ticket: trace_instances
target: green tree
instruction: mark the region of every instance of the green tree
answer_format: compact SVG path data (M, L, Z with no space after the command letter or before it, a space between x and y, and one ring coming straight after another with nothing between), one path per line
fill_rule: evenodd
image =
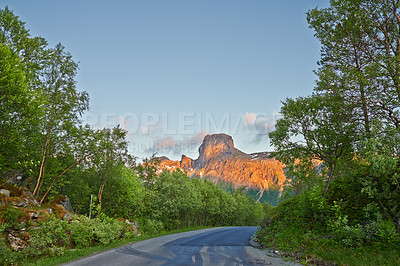
M327 192L330 184L335 174L339 162L353 157L353 146L356 140L356 126L348 119L352 117L352 110L348 110L339 96L325 94L327 95L315 95L307 97L300 97L296 99L288 99L284 102L280 112L283 117L277 121L275 130L269 134L270 139L276 150L275 155L286 164L290 166L302 165L306 162L310 162L314 159L322 161L327 169L325 193Z
M85 162L86 166L92 168L96 173L96 179L95 183L98 187L97 197L99 202L99 214L102 206L103 193L105 185L116 175L116 171L118 171L119 167L124 166L131 168L135 166L135 159L128 153L128 143L126 140L127 131L123 130L118 126L111 129L110 128L106 128L99 130L95 133L93 153L91 154L90 159Z
M34 196L38 191L43 183L42 179L44 175L46 162L51 157L56 158L58 147L62 145L66 138L70 133L79 123L79 117L84 111L88 109L89 100L87 92L77 92L75 77L77 73L78 65L72 60L72 56L68 53L64 51L64 47L59 43L54 49L49 49L48 54L48 58L44 70L43 90L45 95L44 106L46 113L43 122L43 137L41 151L41 162L38 176L35 188L33 192Z
M112 177L107 181L107 185L104 189L103 194L103 204L102 208L107 215L111 217L121 217L133 219L140 218L143 207L143 200L146 195L145 189L135 173L134 170L121 165L115 171Z
M5 144L1 148L1 171L6 171L12 169L29 170L31 175L38 175L32 194L40 194L40 188L51 180L51 177L62 175L83 158L76 158L76 149L67 151L69 138L80 125L79 117L88 107L88 96L86 92L77 92L75 78L78 67L70 54L66 52L63 46L59 44L54 48L47 48L47 41L41 37L32 37L22 21L9 8L0 9L0 37L2 64L2 73L1 110L2 125L1 132Z
M38 119L42 114L42 110L40 106L40 102L29 86L29 81L21 61L19 57L8 47L0 43L0 119L2 140L0 143L0 169L5 170L9 170L22 167L25 161L28 161L34 152L31 147L35 144L33 136L39 130Z
M322 9L316 8L308 12L307 19L311 28L315 30L315 36L320 40L322 48L320 68L317 72L320 84L316 89L322 91L338 91L346 104L356 110L353 122L363 121L364 132L370 133L370 123L376 118L388 126L400 128L400 115L399 111L400 93L400 2L396 0L330 0L330 7Z
M47 43L42 37L31 37L23 22L11 11L7 7L0 10L1 77L1 89L0 96L1 104L0 111L1 121L2 146L0 152L1 156L0 171L7 171L12 169L16 169L33 171L36 167L39 152L38 148L40 139L40 119L44 116L42 105L42 94L40 88L40 73L43 68L44 52Z
M202 204L200 195L188 176L184 173L180 171L176 171L172 173L165 171L161 173L154 186L154 190L156 191L155 206L158 218L162 221L167 229L171 229L184 226L193 225L196 214L201 210Z
M0 42L11 49L12 52L20 58L22 66L25 72L31 89L35 91L40 89L41 80L41 72L45 65L45 58L47 42L43 37L34 37L30 35L29 31L25 26L25 22L21 21L13 12L7 8L0 9Z

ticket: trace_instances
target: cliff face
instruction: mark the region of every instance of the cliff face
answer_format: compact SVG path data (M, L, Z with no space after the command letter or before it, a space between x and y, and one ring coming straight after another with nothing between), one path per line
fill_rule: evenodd
M283 171L284 165L272 158L268 158L269 153L259 153L247 154L235 148L232 137L225 134L213 134L205 137L199 149L199 157L195 160L183 155L180 161L172 161L165 159L161 161L160 165L162 169L172 170L177 169L184 169L190 176L200 178L206 178L215 182L222 181L227 181L231 183L236 187L246 186L246 187L260 190L277 189L281 189L286 179Z

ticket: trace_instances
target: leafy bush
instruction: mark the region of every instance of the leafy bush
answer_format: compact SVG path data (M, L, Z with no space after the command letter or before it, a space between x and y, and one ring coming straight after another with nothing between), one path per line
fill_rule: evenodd
M163 229L164 231L164 226L162 222L158 220L146 219L148 220L145 220L142 227L140 228L142 229L141 231L146 234L154 234L162 231Z
M268 246L275 245L283 249L313 247L321 245L336 246L344 246L352 248L356 248L368 245L375 246L396 245L400 244L400 236L394 223L388 217L378 204L361 191L363 187L353 175L349 175L334 180L328 194L323 195L321 186L315 186L298 195L288 197L273 209L268 211L268 214L257 234L261 243Z
M18 252L14 252L9 249L6 245L3 238L1 236L0 239L0 263L2 263L2 265L18 265L18 261L19 262L24 258L24 254Z
M23 213L20 209L12 207L13 206L0 206L0 221L2 224L2 230L0 231L5 231L10 229L19 227L19 220L23 217Z
M106 217L97 218L90 220L82 215L69 222L56 219L49 220L41 223L37 229L31 230L31 237L30 244L26 250L27 253L34 256L43 255L56 255L63 254L67 248L78 248L87 247L91 245L100 244L104 245L112 242L124 236L128 229L124 222L114 219Z
M66 247L69 246L70 241L67 227L68 223L65 221L56 219L52 219L45 222L41 223L37 229L31 230L31 238L28 246L26 250L29 254L34 256L51 254L56 255L64 253Z
M70 240L72 245L78 248L86 247L90 245L93 241L93 235L91 231L90 223L89 219L83 216L81 216L78 221L78 219L73 220L69 225L70 233Z
M118 221L118 220L106 217L102 217L104 218L96 218L92 220L91 219L90 228L92 230L93 236L94 241L104 245L112 242L117 239L121 238L124 234L126 229L123 222Z

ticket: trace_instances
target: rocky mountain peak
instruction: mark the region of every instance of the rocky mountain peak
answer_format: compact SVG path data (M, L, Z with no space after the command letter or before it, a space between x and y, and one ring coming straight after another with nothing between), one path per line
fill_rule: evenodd
M225 158L230 157L233 153L235 149L232 137L226 134L215 134L211 135L206 135L199 149L199 156L196 162L200 165L198 166L202 166L206 163L211 159L217 157L221 158Z
M167 160L161 161L160 169L172 171L179 169L186 171L191 177L202 178L206 178L216 183L221 181L230 183L234 188L244 186L248 188L257 189L261 191L260 198L263 191L273 189L282 189L286 179L283 171L284 165L273 158L270 158L268 152L263 152L248 154L241 151L234 147L234 143L232 137L226 134L213 134L205 137L199 149L199 157L194 160L182 154L181 161L173 161Z

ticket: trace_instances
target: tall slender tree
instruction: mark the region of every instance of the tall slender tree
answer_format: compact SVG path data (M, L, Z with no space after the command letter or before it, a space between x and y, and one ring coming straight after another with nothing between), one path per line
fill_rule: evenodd
M320 40L322 48L320 68L317 72L319 78L317 90L322 91L338 91L340 95L348 106L355 109L359 115L354 117L354 121L362 121L363 131L368 135L371 131L371 120L378 119L391 127L400 128L400 115L399 111L400 97L400 0L330 0L330 7L322 9L316 8L308 12L307 17L310 27L315 30L315 36Z

